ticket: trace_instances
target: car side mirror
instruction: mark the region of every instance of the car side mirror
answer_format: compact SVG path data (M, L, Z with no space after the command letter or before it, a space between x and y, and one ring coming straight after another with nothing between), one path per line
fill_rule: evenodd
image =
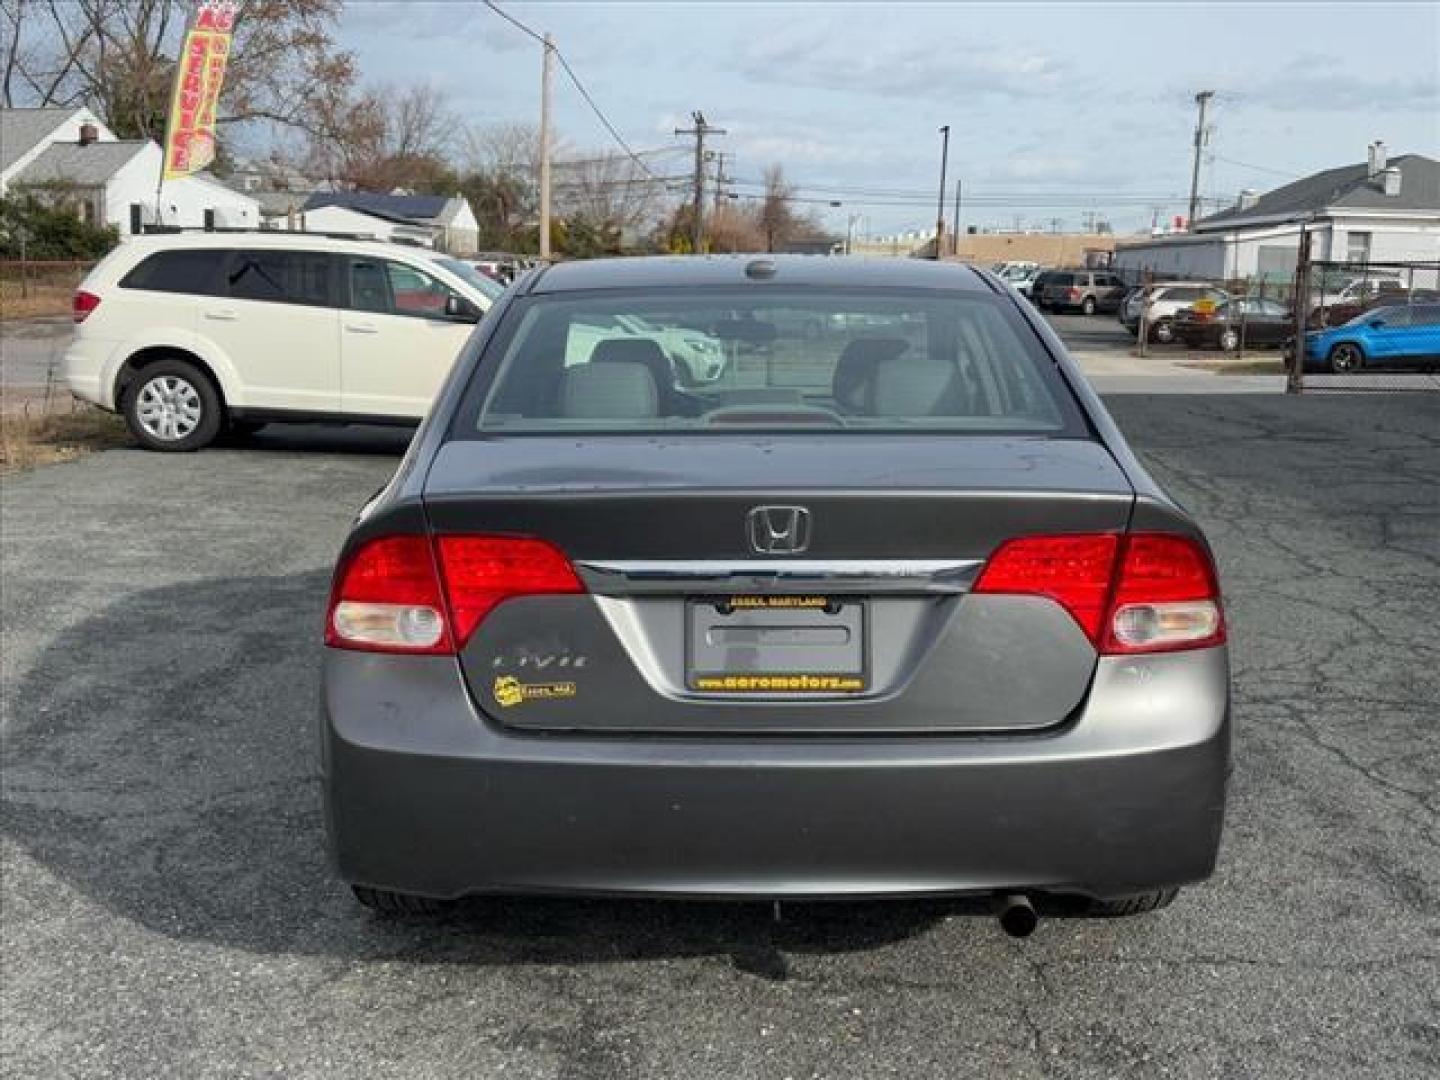
M478 323L483 314L473 302L466 298L451 293L446 299L445 308L445 315L449 320L466 323Z

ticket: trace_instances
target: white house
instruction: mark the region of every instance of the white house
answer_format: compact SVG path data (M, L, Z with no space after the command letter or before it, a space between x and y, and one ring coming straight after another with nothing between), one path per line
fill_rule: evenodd
M292 228L305 231L350 234L393 242L413 244L432 248L437 246L437 231L430 226L374 211L362 211L339 205L327 205L305 208L298 214L275 220L274 228Z
M83 220L115 226L124 238L157 223L157 189L163 158L161 147L151 140L121 140L87 108L0 109L0 194L29 192L54 203L72 207ZM256 200L223 185L203 173L165 182L158 192L158 224L174 227L258 227L260 218Z
M456 255L474 254L478 249L479 226L469 202L460 195L450 196L384 194L368 192L316 192L305 203L304 228L313 231L366 232L389 239L402 239L425 244ZM369 227L336 228L327 223L334 221L362 222L369 218ZM319 218L320 211L345 210L347 215L328 214Z
M1383 143L1374 143L1366 162L1326 170L1258 196L1247 191L1233 207L1195 222L1191 232L1117 244L1114 265L1135 280L1148 270L1160 275L1217 280L1263 277L1281 281L1294 275L1302 224L1310 231L1312 256L1315 260L1372 264L1406 262L1440 262L1440 161L1412 153L1389 160Z

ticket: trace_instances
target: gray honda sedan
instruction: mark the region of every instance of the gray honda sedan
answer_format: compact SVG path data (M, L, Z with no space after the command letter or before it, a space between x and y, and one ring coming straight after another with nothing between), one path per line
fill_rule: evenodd
M337 868L362 903L389 912L427 912L465 894L540 893L785 898L919 894L991 897L1011 933L1033 929L1037 898L1107 916L1152 911L1212 872L1221 833L1229 759L1229 683L1225 626L1213 560L1197 524L1146 474L1058 340L1016 293L985 271L930 261L747 257L599 260L538 269L516 283L477 329L390 485L363 509L339 557L326 618L322 724L328 826ZM713 337L727 360L716 381L689 386L657 334L634 335L635 323Z

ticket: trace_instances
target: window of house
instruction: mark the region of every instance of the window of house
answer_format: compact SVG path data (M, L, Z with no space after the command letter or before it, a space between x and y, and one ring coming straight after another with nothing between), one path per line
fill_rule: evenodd
M1347 261L1354 263L1368 263L1370 259L1371 243L1372 234L1367 231L1350 231L1347 235Z

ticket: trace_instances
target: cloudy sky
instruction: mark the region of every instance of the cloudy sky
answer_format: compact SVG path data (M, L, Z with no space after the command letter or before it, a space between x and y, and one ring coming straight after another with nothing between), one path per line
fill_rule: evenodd
M1091 210L1124 231L1148 225L1153 214L1182 214L1188 191L1196 90L1216 90L1201 193L1229 201L1245 186L1263 190L1319 169L1363 160L1368 142L1383 138L1392 152L1440 156L1440 4L918 3L591 3L507 2L505 9L537 30L549 31L578 76L630 145L640 151L677 148L646 159L658 173L687 173L686 142L671 134L696 108L729 134L713 139L740 191L755 191L764 166L778 161L833 228L843 230L851 214L866 215L858 227L873 234L933 224L942 123L951 125L950 176L963 179L962 223L1078 227ZM540 47L476 0L347 0L341 39L358 55L365 80L396 85L425 80L443 92L455 113L469 124L534 120L538 113ZM556 74L555 113L559 134L575 152L613 147L605 130L561 72Z

